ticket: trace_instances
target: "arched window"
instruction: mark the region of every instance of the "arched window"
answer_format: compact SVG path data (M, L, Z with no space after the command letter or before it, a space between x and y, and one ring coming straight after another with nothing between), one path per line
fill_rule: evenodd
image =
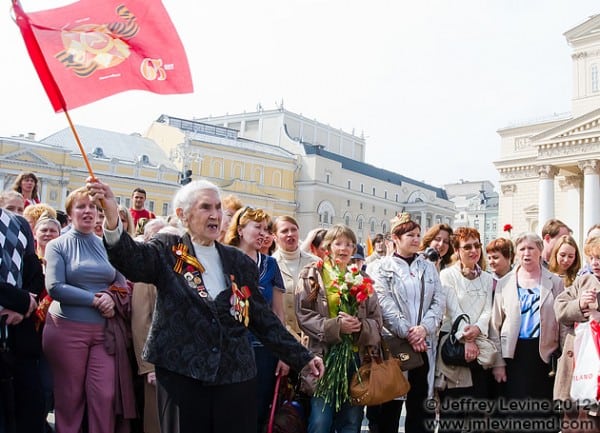
M318 206L317 211L318 216L319 214L319 220L322 226L328 226L332 224L335 216L335 211L334 207L331 202L327 201L322 201Z

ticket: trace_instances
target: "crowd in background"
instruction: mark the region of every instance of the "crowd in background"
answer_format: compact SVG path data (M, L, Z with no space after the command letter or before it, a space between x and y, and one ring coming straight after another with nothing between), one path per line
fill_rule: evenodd
M34 173L22 173L11 190L0 193L0 217L15 226L39 262L20 267L20 278L0 282L0 317L5 317L9 348L18 361L11 365L11 387L0 387L0 433L53 431L45 418L53 410L58 433L99 432L188 432L206 424L213 432L229 432L234 422L253 425L251 431L263 432L268 421L277 376L289 376L307 400L303 413L308 433L360 432L365 408L345 403L340 406L314 395L302 368L308 363L313 376L322 374L320 360L347 335L352 339L356 356L349 373L358 366L369 347L379 347L385 338L398 337L407 341L420 363L405 373L411 387L407 395L366 409L369 430L374 433L397 433L403 408L405 432L460 431L464 428L446 421L468 422L476 419L547 420L552 427L545 431L598 431L597 405L555 404L570 401L575 324L599 318L598 297L600 290L600 225L592 227L580 248L567 226L556 218L545 223L540 234L524 233L512 238L500 237L483 246L478 229L437 224L424 233L407 212L393 217L390 232L375 235L366 248L358 244L355 232L345 225L311 229L302 241L298 222L289 214L275 217L231 195L222 197L217 187L205 181L188 183L174 199L175 215L159 218L145 208L146 192L140 187L132 192L132 209L117 206L109 186L93 180L70 193L63 212L38 201L38 179ZM334 283L336 272L356 266L373 281L375 291L353 316L339 310L339 293ZM452 409L454 401L500 401L548 402L550 410L531 405L514 410L471 408ZM441 346L455 339L464 345L464 360L449 362L441 356ZM31 293L15 302L14 288Z

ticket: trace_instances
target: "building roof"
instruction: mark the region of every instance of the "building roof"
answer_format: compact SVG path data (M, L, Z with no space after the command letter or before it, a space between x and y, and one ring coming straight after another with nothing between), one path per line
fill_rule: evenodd
M326 150L321 146L308 144L304 143L305 151L307 155L315 154L334 161L340 162L343 168L360 174L397 185L401 185L405 183L413 185L435 192L437 198L445 200L448 200L446 191L442 188L436 187L404 176L388 170L382 169L366 163L354 160Z
M142 161L143 165L156 166L162 165L175 170L178 169L157 143L150 139L136 134L126 134L84 126L75 126L86 153L98 158L110 159L115 158L121 161L135 163ZM52 145L67 149L77 156L81 153L72 132L68 127L43 139L41 143Z
M247 150L268 154L285 158L295 158L292 153L280 147L265 143L239 137L236 129L206 123L195 120L191 120L174 117L162 114L157 120L158 123L165 123L184 132L189 138L207 142L220 144ZM218 143L215 139L218 139Z

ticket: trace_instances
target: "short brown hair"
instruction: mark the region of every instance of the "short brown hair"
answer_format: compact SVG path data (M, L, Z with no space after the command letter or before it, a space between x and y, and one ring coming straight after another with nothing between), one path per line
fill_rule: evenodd
M457 256L460 246L460 242L470 238L476 238L480 244L481 242L480 232L476 229L471 227L458 227L454 232L451 239L451 243L455 251ZM478 264L482 270L486 270L486 262L484 257L482 245L480 248L481 253L478 262Z
M494 252L498 252L508 260L511 266L514 262L515 255L514 246L511 240L504 238L500 237L492 240L487 244L486 249L486 253L490 254Z
M87 187L81 187L74 190L67 196L65 204L65 210L67 215L71 215L72 207L75 201L87 196L89 197L89 193Z
M564 227L571 233L572 231L566 224L561 221L557 219L549 219L544 225L542 229L542 239L548 234L552 239L559 235L560 229Z

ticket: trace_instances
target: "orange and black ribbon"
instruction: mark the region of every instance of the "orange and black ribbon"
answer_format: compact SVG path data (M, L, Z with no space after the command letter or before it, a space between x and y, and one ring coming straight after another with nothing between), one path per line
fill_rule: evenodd
M184 243L179 243L179 244L172 246L172 251L177 256L177 260L173 268L175 272L179 273L183 273L183 267L184 263L192 266L196 269L201 273L205 273L205 268L195 256L188 254L188 248Z

